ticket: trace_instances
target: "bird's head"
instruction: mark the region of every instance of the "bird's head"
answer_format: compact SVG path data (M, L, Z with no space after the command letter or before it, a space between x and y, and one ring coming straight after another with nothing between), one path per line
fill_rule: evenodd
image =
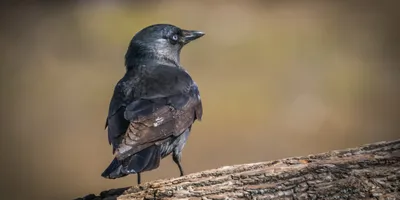
M147 59L156 59L162 62L173 64L179 66L180 54L182 47L194 40L200 38L205 34L203 32L191 30L185 30L170 24L156 24L147 27L138 32L132 39L129 46L125 56L125 64L127 68L132 67L138 63Z

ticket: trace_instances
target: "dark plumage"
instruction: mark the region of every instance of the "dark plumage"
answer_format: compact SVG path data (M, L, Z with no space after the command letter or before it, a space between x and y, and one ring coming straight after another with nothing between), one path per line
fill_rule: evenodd
M180 64L179 60L181 48L188 43L204 35L202 32L184 30L172 25L164 24L158 24L144 28L133 37L128 48L125 58L126 73L116 86L110 103L108 116L106 122L108 129L108 138L116 157L101 175L106 178L113 179L136 173L138 177L138 184L140 184L140 173L158 168L161 159L172 153L173 160L178 165L181 177L184 173L180 163L182 150L187 140L194 120L201 120L202 114L202 105L198 88L186 70Z

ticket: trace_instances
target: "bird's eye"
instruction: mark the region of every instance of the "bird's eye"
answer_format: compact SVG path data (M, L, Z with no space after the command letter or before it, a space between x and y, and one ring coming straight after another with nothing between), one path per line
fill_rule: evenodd
M174 45L177 44L179 38L177 34L175 34L169 38L170 43Z

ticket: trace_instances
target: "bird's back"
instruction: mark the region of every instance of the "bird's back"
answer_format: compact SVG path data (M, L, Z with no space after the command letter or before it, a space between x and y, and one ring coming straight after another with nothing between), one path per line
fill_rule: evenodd
M125 168L133 170L136 173L151 170L158 167L160 159L168 155L176 148L182 147L186 141L190 131L191 126L196 119L201 119L202 113L202 107L198 87L187 72L181 68L163 65L142 65L134 71L128 73L122 78L116 86L113 97L110 104L109 115L107 119L109 138L115 152L116 159L122 162L126 162ZM122 164L120 171L124 167Z

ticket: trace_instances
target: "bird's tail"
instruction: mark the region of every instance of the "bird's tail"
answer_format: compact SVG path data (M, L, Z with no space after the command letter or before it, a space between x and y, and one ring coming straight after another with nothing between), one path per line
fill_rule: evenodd
M101 175L102 177L110 179L114 179L126 176L126 175L131 174L139 173L144 171L148 171L153 169L158 168L161 158L160 147L155 145L147 148L135 154L120 161L115 158L113 160L110 164L104 171Z

